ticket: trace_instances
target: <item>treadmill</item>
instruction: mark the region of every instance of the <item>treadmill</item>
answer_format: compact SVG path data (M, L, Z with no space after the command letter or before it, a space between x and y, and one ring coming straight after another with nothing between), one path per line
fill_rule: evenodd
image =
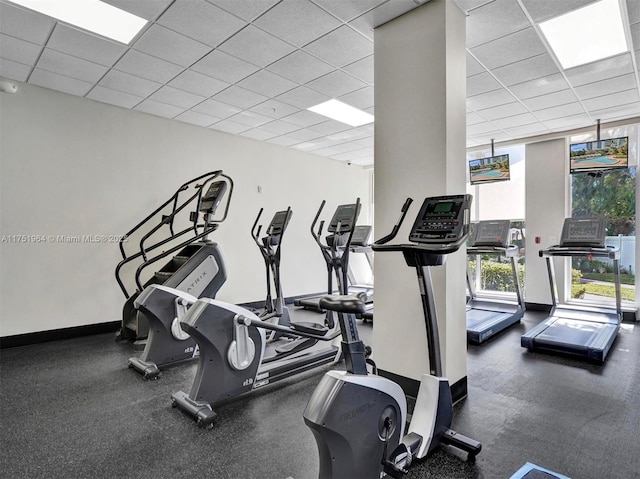
M567 218L564 223L560 245L539 251L539 256L546 258L549 280L551 289L552 309L549 317L521 337L521 346L531 351L564 353L595 362L604 363L620 328L622 318L619 263L620 251L616 246L604 246L605 232L605 218ZM556 283L553 261L553 257L585 257L611 260L613 264L615 291L615 308L607 307L594 307L563 304L558 303Z
M469 296L466 308L467 336L469 343L479 344L507 328L519 322L523 316L525 308L521 286L517 269L517 257L519 250L518 245L508 244L510 224L510 220L489 220L476 223L474 236L471 245L466 248L468 257L483 255L505 256L510 260L516 296L515 301L504 298L479 298L476 293L472 276L467 262L467 281Z

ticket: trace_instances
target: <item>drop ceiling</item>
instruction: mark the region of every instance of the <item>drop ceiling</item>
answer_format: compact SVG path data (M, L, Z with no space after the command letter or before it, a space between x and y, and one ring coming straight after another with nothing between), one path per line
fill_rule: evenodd
M109 104L362 165L373 164L373 124L353 128L306 110L310 106L334 98L374 114L373 53L373 28L419 6L427 0L104 0L150 21L129 46L85 32L51 18L0 0L0 76ZM640 49L640 0L620 0L630 51L604 60L562 71L542 38L537 23L589 4L594 0L452 0L467 13L467 147L561 131L640 115L640 86L636 48Z

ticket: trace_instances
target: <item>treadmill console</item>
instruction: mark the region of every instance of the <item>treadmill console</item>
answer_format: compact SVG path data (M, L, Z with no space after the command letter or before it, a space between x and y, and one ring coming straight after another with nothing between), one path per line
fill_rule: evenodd
M355 230L351 242L351 246L361 247L365 247L370 246L371 242L370 240L372 232L372 226L368 225L355 226Z
M476 247L482 246L491 247L506 248L508 245L510 225L510 220L487 220L478 222L475 226L474 236L471 246Z
M292 215L292 210L283 210L275 213L267 229L268 235L281 235L286 228Z
M199 211L205 213L214 214L222 199L227 189L227 182L223 181L218 181L211 183L206 193L202 196L200 204Z
M590 218L566 218L563 226L560 247L576 247L603 248L605 240L606 230L604 217L592 217Z
M409 237L409 241L428 244L445 244L455 242L469 232L471 195L465 194L426 198L412 227Z
M339 205L336 210L327 229L328 232L332 233L336 232L338 223L340 223L340 234L352 231L350 230L355 227L355 223L360 212L360 205L358 204L356 212L356 204L351 204Z

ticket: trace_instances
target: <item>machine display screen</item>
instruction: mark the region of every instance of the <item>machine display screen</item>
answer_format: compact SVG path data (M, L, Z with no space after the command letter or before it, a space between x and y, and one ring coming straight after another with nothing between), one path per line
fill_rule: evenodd
M448 201L446 202L440 202L434 203L429 205L424 214L423 219L427 219L435 217L455 217L457 214L460 206L459 202Z
M563 228L561 245L571 245L575 246L581 244L592 246L604 246L605 234L605 226L603 218L567 218Z
M329 226L328 231L335 232L338 224L340 221L341 227L340 229L342 233L350 231L353 226L352 221L355 212L356 204L349 204L347 205L341 205L337 208L331 221Z
M473 244L476 246L499 246L506 247L508 240L508 236L510 224L509 220L493 220L491 221L482 221L477 224Z
M200 207L200 211L213 213L213 211L217 205L217 202L223 194L226 187L226 183L222 181L218 181L211 184L202 198Z

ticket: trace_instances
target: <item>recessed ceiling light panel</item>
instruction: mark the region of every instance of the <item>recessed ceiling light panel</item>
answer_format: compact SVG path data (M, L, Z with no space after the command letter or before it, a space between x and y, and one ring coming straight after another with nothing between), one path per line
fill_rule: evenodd
M9 0L11 2L97 34L127 44L135 37L146 24L147 20L108 4L99 0Z
M618 0L602 0L538 24L547 41L564 69L570 68L613 56L629 50L626 39Z
M334 99L330 100L308 108L308 110L349 125L355 127L371 123L374 121L374 116L366 112Z

